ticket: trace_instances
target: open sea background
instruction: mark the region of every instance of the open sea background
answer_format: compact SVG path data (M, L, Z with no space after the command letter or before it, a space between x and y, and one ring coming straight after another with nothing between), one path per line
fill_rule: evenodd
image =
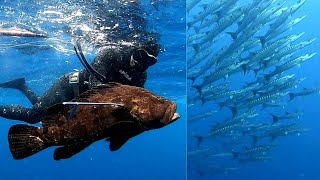
M90 179L94 180L105 179L186 179L186 85L185 76L186 72L185 65L186 54L185 49L185 1L153 1L158 10L153 6L149 0L140 1L142 8L147 14L148 25L151 29L160 34L160 43L163 49L158 58L158 63L148 69L148 77L145 88L158 95L163 96L177 103L178 113L182 116L178 121L162 129L146 132L130 140L119 150L115 152L109 152L108 143L103 140L95 143L69 160L53 161L53 148L49 148L29 158L17 161L13 159L10 153L7 140L7 133L10 126L21 122L0 118L0 160L0 179L7 179L49 180L66 179ZM54 45L45 40L34 45L32 43L39 40L31 38L7 37L0 36L0 83L17 78L25 77L29 87L40 95L44 93L59 77L74 70L83 68L72 50L72 44L64 44L57 40L53 41ZM24 1L0 1L0 22L7 21L11 18L14 25L16 19L23 19L26 14L33 15L38 11ZM31 107L28 101L18 90L7 89L0 89L0 105L16 104ZM94 58L94 51L90 54L88 50L86 57L91 62ZM41 25L59 31L59 27L52 27L44 21ZM8 4L19 11L11 13L7 9ZM62 36L58 33L56 38L62 40L70 39L70 37ZM33 1L39 4L46 4L46 1ZM65 2L61 0L53 3L57 5ZM30 21L30 26L36 26L35 22ZM94 1L87 1L94 6ZM27 46L21 46L22 41Z
M291 111L300 110L304 112L298 121L302 127L310 129L310 131L303 133L299 136L293 135L286 137L281 137L275 140L276 148L270 154L272 161L263 162L243 163L239 165L240 169L227 173L219 172L221 173L210 172L206 175L201 176L193 170L188 169L188 180L199 179L232 180L253 180L257 179L262 180L299 180L303 179L310 180L316 180L320 179L319 175L320 161L320 129L319 116L320 94L313 94L311 95L297 98L288 104L286 110ZM317 40L307 47L301 50L298 54L302 54L317 52L316 56L301 65L301 67L295 67L289 71L295 73L297 77L305 77L308 78L295 89L291 91L298 91L304 88L320 87L320 82L319 78L320 74L319 47L320 49L319 32L320 27L319 14L320 1L316 0L309 0L294 14L294 18L308 15L302 22L295 26L287 33L292 34L306 32L300 42L308 39L317 38ZM192 125L188 124L188 147L191 150L195 148L195 141L191 136L194 131L202 131L199 129L210 127L215 123L214 119L209 122L202 122L201 125ZM194 114L211 110L209 106L200 107L198 104L198 108L188 109L188 114ZM230 111L225 108L220 118L230 117ZM239 75L235 75L229 81L234 82L245 76ZM195 92L193 88L190 88L191 82L189 79L188 84L188 94ZM297 3L297 0L288 0L287 3ZM196 14L201 11L199 9L192 13ZM187 33L194 34L192 30ZM211 1L201 1L204 2L213 2ZM269 115L267 118L271 120ZM218 162L212 162L213 164Z

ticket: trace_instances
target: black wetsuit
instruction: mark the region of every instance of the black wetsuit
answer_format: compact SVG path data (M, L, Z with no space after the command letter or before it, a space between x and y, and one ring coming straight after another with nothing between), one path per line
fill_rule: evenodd
M100 51L94 60L91 64L92 67L106 78L104 83L111 82L117 82L123 84L143 87L146 81L147 75L146 71L149 66L151 66L157 62L156 56L159 54L159 47L157 44L153 44L151 48L148 46L131 49L127 47L123 47L115 49L107 49ZM41 97L38 96L26 86L24 78L0 84L0 87L5 88L14 88L20 90L29 99L32 104L32 108L28 108L16 105L0 106L0 116L9 119L18 120L30 123L35 123L40 122L43 114L47 108L55 104L72 100L76 95L73 87L69 83L69 74L68 74L56 80L58 81ZM79 72L79 93L81 94L89 89L88 83L90 75L88 71L85 69Z

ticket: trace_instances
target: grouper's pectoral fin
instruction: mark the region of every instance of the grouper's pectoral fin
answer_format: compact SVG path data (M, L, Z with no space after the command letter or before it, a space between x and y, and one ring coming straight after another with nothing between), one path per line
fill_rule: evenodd
M84 142L82 143L78 143L66 146L60 147L56 149L55 148L54 155L54 160L68 159L69 158L80 152L86 148L90 145L92 144L92 142L88 143L89 142Z
M110 141L109 147L110 149L110 151L115 151L119 149L131 138L143 132L143 130L140 125L134 122L130 121L124 121L114 124L111 128L111 133L110 138L107 139L107 141Z
M106 140L110 141L109 147L110 149L110 151L115 151L121 148L131 137L130 137L124 135L120 136L114 136L111 138Z

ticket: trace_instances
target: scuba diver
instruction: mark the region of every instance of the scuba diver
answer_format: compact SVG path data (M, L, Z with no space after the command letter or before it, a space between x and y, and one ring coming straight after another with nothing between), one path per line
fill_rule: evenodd
M0 116L7 119L18 120L33 124L40 122L46 109L56 104L72 100L82 93L100 84L104 84L110 82L115 82L128 85L143 87L146 81L147 75L146 70L157 62L157 58L161 46L153 41L150 41L145 44L134 48L122 47L114 49L105 49L99 52L91 64L89 64L82 53L81 46L77 43L74 49L80 61L85 68L84 70L67 74L57 80L47 92L41 97L27 87L24 78L21 78L0 84L0 88L12 88L21 91L28 99L31 103L33 107L29 108L17 105L12 105L0 106Z

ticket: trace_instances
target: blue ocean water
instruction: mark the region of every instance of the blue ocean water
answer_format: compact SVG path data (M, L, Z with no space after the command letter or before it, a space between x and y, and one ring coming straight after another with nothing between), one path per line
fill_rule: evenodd
M319 119L319 113L320 95L317 93L311 95L297 98L291 102L285 107L284 111L303 111L304 113L297 121L299 125L310 130L299 135L293 135L276 139L273 143L277 144L276 148L266 155L273 157L271 161L263 162L235 163L236 170L226 171L220 169L220 172L209 171L204 175L200 175L197 171L192 168L188 169L188 179L219 179L228 180L241 179L252 180L256 179L265 180L273 179L278 180L296 180L300 179L315 180L319 179L319 162L320 138L319 134L320 130ZM293 34L305 32L304 36L298 41L300 42L308 39L317 38L311 45L299 51L298 55L303 55L307 53L319 53L320 44L319 39L319 30L320 24L318 20L319 14L318 8L320 4L315 0L307 0L305 4L290 18L292 19L306 15L308 16L300 23L287 32ZM319 54L318 54L311 59L297 67L293 68L290 72L295 73L297 77L306 77L305 81L290 90L295 92L304 89L302 88L320 87L319 77L320 73ZM207 121L199 123L188 124L188 151L196 150L196 140L192 137L193 133L205 132L217 122L230 116L230 112L227 108L222 110L219 114ZM196 107L188 108L188 114L192 115L211 110L218 107L211 105L206 105L202 106L198 104ZM241 81L250 80L242 75L236 75L228 80L234 84ZM188 96L196 92L191 86L191 82L189 79L188 84ZM207 162L218 166L224 162L217 161ZM261 121L270 121L270 116L263 116ZM210 165L203 165L203 167L200 162L198 168L206 169ZM191 14L195 15L202 10L198 8ZM187 35L193 35L194 31L190 30ZM299 1L287 1L287 3L296 3ZM190 167L194 161L188 161ZM244 4L251 1L242 1ZM211 139L213 143L219 143ZM192 15L186 19L191 18L192 20ZM200 1L203 2L210 2L208 1Z
M12 158L8 146L7 135L9 127L20 122L0 118L0 140L1 144L0 179L28 179L32 180L45 179L49 180L66 179L186 179L186 130L186 93L185 76L186 72L185 65L185 3L181 1L154 1L156 8L152 6L150 0L145 1L139 1L145 14L149 28L158 33L160 37L159 41L162 46L162 51L159 56L158 63L148 70L148 77L145 88L156 94L176 102L178 106L178 113L182 116L178 121L164 128L144 133L130 140L119 150L115 152L110 152L108 143L104 141L97 142L70 159L58 162L53 160L53 152L55 148L49 148L29 158L17 161ZM0 70L1 72L0 83L17 78L25 77L29 87L41 96L61 75L83 68L72 50L72 45L55 40L54 43L34 39L0 36L1 40ZM30 1L30 7L21 5L24 1L3 1L0 5L0 19L3 25L12 17L12 22L22 28L21 22L30 16L34 18L41 10L41 4L46 5L47 1ZM15 104L30 107L28 100L18 91L10 89L0 89L0 105L6 105ZM55 31L59 40L59 26L55 26L43 20L40 26ZM94 53L88 54L87 59L91 62L94 58ZM35 22L28 21L30 26L36 26ZM61 40L69 40L68 37L60 36ZM55 1L55 4L63 3L68 1ZM31 2L36 2L37 8L33 7ZM54 16L59 13L46 12ZM5 8L10 4L12 8ZM86 1L91 4L95 1ZM32 44L35 40L37 44Z

